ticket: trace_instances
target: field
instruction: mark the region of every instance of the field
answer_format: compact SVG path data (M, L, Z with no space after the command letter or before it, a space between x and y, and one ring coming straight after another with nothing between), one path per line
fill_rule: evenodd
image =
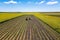
M60 33L60 17L59 17L60 13L58 14L56 12L55 14L54 13L53 14L51 13L51 14L47 13L46 14L44 13L44 14L36 14L35 16L36 16L41 19L41 20L48 24L55 30ZM50 16L54 14L54 16ZM56 15L57 14L57 15Z
M60 17L60 12L41 12L44 14L52 16Z
M55 30L60 33L60 16L59 18L60 14L59 12L53 13L55 12L50 13L52 12L48 13L43 13L45 12L39 13L30 13L26 12L28 13L0 13L0 22L11 19L12 18L23 15L32 15L30 14L34 15L48 24ZM51 17L51 15L52 15L52 16Z
M0 20L0 39L2 40L6 39L6 40L10 39L8 40L60 40L60 15L59 17L60 13L55 13L51 14L53 13L46 13L32 12L18 13L20 12L17 13L0 13L0 17L1 15ZM55 15L53 17L53 14ZM57 14L57 15L56 16L56 14ZM9 21L6 21L7 20Z
M0 22L11 19L12 18L22 15L23 14L12 13L8 13L4 12L6 13L2 12L4 13L0 13Z

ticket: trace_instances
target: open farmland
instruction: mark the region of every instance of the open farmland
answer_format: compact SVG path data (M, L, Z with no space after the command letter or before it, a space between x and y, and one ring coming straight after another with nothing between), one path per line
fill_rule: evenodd
M41 12L44 14L52 16L60 17L60 12Z
M2 13L0 13L0 22L11 19L18 16L22 15L23 14L12 13L6 12L8 13L4 12Z
M60 33L60 17L56 17L59 15L55 16L50 16L53 14L46 13L48 14L44 13L42 14L34 14L37 18L38 16L38 18L46 23L52 27L50 28L52 28L58 32Z
M46 15L48 14L35 13L36 14L32 13L25 13L21 14L18 14L21 16L14 16L16 17L11 16L14 18L10 18L9 16L10 20L6 19L9 20L2 23L0 23L0 40L60 40L60 34L57 32L60 32L60 28L59 30L60 26L60 18L58 17L52 16ZM5 19L3 16L3 21ZM2 19L1 17L0 19ZM1 20L1 22L2 22L2 21Z

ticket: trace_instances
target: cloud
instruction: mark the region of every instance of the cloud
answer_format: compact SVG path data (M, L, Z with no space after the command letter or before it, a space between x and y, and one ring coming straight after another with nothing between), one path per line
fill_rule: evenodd
M42 1L40 2L36 2L36 4L42 4L46 1Z
M52 2L48 2L45 4L52 5L57 4L59 2L57 1L50 1Z
M17 4L17 2L12 0L11 1L5 2L3 3L8 4Z
M39 4L41 4L45 2L46 1L43 1L39 2Z

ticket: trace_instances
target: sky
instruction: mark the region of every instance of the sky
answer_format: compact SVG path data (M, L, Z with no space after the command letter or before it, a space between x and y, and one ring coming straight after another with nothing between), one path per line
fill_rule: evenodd
M60 12L60 0L0 0L0 12Z

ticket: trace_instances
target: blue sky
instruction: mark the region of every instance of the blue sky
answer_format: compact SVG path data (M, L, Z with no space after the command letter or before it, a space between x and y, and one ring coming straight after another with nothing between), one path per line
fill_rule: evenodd
M0 0L0 12L60 12L60 0Z

